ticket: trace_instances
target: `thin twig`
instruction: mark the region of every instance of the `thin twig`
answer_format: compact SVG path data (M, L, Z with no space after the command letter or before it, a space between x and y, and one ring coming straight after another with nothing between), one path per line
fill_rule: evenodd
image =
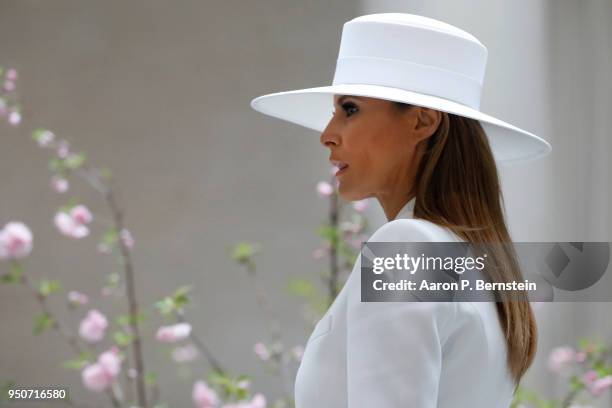
M122 260L122 264L124 269L129 313L129 325L133 339L131 343L133 361L136 372L136 391L137 401L140 408L148 408L144 375L144 362L140 331L138 322L139 314L139 307L136 296L134 270L130 252L123 239L118 239L119 248ZM112 187L100 180L97 173L91 168L85 166L81 169L77 169L76 173L82 177L97 191L102 194L110 210L115 229L119 235L124 228L123 218L123 214L116 202Z
M20 278L21 283L28 287L32 292L44 314L51 319L51 328L60 334L75 352L80 355L85 352L85 348L81 345L77 339L55 316L47 304L46 297L38 291L34 285L25 274L22 274ZM109 391L108 395L114 407L120 407L121 405L114 391ZM95 353L95 349L89 345L88 348L90 352ZM70 400L66 402L70 405L74 405L74 403Z
M329 293L328 305L331 305L338 292L338 276L339 272L338 245L339 240L337 232L338 231L339 213L338 195L335 189L331 196L329 218L330 225L333 229L334 233L332 236L332 241L330 249L330 262Z
M132 342L134 363L137 375L136 381L137 395L137 401L140 408L147 408L146 391L144 376L144 363L141 340L140 331L138 323L139 315L139 307L136 299L134 270L130 252L126 246L123 239L118 239L119 247L123 260L127 289L127 295L130 318L129 319L129 324L133 338ZM105 198L111 210L117 232L123 231L123 216L121 211L116 204L112 189L108 188Z
M225 370L214 356L202 339L196 335L192 330L189 336L191 341L198 350L202 353L209 363L213 369L221 374L225 374L227 370ZM186 320L183 312L176 311L175 316L178 322L185 322Z
M258 282L255 264L250 260L246 264L247 274L251 277L253 285L255 289L256 301L262 311L273 342L278 343L284 346L282 332L275 314L268 302L266 293L263 287ZM278 373L285 396L290 396L293 392L289 384L286 371L282 361L282 356L275 357L279 365L280 372Z

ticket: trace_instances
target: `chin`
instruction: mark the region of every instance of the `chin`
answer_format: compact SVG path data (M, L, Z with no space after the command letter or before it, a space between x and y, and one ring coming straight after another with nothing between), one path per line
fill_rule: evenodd
M344 187L342 182L341 181L338 187L338 194L343 200L351 202L354 201L358 201L363 199L368 197L366 197L358 192Z

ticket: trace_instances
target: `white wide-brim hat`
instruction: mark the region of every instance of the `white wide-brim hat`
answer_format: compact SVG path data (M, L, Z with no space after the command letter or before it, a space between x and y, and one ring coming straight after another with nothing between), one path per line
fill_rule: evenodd
M327 127L334 109L333 95L357 95L407 103L430 108L478 120L486 132L496 161L504 163L526 162L546 156L553 149L547 141L529 132L480 111L480 99L488 52L485 46L475 37L467 32L449 24L423 16L401 13L381 13L361 16L346 22L343 27L338 58L332 85L285 91L267 94L254 98L251 102L251 107L262 113L321 132Z

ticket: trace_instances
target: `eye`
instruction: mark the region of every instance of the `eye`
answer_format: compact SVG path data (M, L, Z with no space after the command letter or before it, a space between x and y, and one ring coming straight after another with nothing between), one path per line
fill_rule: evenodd
M342 109L346 112L347 117L349 117L353 115L358 109L358 108L354 103L350 102L347 102L341 105ZM332 110L332 115L334 115L334 117L336 113L335 109L333 112ZM355 111L352 110L355 109Z
M357 106L353 103L349 102L345 102L347 103L342 104L342 107L345 112L346 112L347 116L348 117L352 116L357 109ZM355 111L351 111L354 109L355 109Z

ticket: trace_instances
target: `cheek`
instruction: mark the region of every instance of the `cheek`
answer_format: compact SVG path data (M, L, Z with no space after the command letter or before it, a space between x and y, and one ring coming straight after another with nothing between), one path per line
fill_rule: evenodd
M372 183L376 183L387 178L389 174L394 172L400 157L405 156L405 147L401 146L402 142L402 137L395 128L385 125L379 120L371 119L366 127L361 124L358 131L349 133L350 137L346 137L347 160L350 158L353 164L355 176L362 182L368 184L368 181Z
M392 167L398 155L398 148L397 141L393 140L393 138L386 136L382 136L385 134L380 132L379 137L372 140L364 151L364 159L367 163L369 172L374 175L385 172Z

